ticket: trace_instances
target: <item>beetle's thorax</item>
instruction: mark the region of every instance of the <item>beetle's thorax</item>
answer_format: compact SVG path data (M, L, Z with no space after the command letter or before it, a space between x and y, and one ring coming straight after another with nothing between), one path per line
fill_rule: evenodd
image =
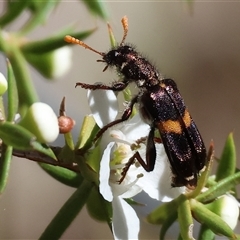
M135 81L138 87L148 88L155 85L159 83L159 74L155 67L147 60L142 56L132 47L128 45L124 45L111 50L107 53L104 55L103 59L107 64L109 66L117 67L115 68L123 75L126 80L131 81Z

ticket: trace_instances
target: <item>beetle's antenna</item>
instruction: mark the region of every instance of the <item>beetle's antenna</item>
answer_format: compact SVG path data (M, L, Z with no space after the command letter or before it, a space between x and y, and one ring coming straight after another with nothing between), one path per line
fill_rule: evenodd
M127 16L124 16L121 21L122 23L123 29L124 31L122 40L120 44L121 47L123 45L128 33L128 20Z
M80 41L80 40L73 37L69 35L66 35L64 38L64 39L66 42L79 45L85 48L86 49L88 49L102 56L102 58L105 54L106 53L100 52L92 48L86 44L82 41Z

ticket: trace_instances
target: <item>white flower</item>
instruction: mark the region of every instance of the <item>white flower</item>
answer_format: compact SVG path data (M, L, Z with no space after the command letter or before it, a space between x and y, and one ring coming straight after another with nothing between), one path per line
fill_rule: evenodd
M113 212L113 231L115 239L137 239L140 228L140 222L134 210L124 199L133 197L143 190L152 198L163 201L168 201L177 196L182 192L182 188L171 188L171 173L167 157L163 145L158 143L155 143L157 155L155 166L153 172L146 172L142 166L136 162L130 166L126 175L120 185L118 181L122 178L123 169L137 150L143 159L145 159L146 153L146 149L145 140L136 145L136 141L149 135L150 127L141 120L138 113L134 117L120 124L113 126L104 133L101 140L101 148L103 152L100 164L100 192L107 201L112 202ZM96 120L97 124L101 127L114 120L117 114L117 110L112 106L117 106L117 101L116 97L112 91L95 90L87 92L90 104L90 108L93 109L93 115ZM110 104L113 115L108 113L109 105ZM132 149L133 143L136 147L136 150ZM109 102L108 96L110 96L111 104ZM102 111L105 106L106 109ZM105 114L100 113L105 112Z
M116 96L113 91L105 90L97 90L93 91L88 91L87 96L89 105L91 109L91 111L98 126L101 128L108 123L114 120L116 117L118 113L118 102ZM98 109L100 108L101 110Z
M180 194L179 193L178 188L173 188L170 186L171 180L171 172L166 154L163 145L156 143L157 158L155 163L154 170L150 172L146 172L144 168L138 163L131 165L122 183L118 183L122 176L121 174L126 164L133 155L134 155L135 151L131 149L132 144L136 144L135 141L147 135L149 131L149 126L142 121L137 113L134 117L122 125L117 125L111 128L111 130L107 131L103 138L102 148L105 149L100 163L100 191L102 191L103 184L106 187L104 183L109 183L109 193L105 188L103 192L107 195L102 194L109 202L114 197L110 195L114 193L120 193L117 195L126 194L130 195L122 197L127 198L132 197L143 190L152 198L163 201L169 201ZM137 146L137 150L143 159L145 159L146 153L146 147L145 143L141 143ZM101 178L102 173L104 177ZM109 171L106 170L108 167Z

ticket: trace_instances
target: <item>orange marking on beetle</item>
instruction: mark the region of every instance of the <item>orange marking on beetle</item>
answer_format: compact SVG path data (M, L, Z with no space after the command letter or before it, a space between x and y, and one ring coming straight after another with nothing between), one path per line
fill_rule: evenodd
M159 128L163 131L169 133L171 133L182 134L183 126L181 125L181 121L177 120L166 120L168 121L163 121L158 123L157 126ZM191 119L189 112L186 109L184 115L182 118L182 119L184 123L186 128L190 126L192 120Z
M179 121L169 120L161 122L160 122L157 124L158 128L159 128L164 132L170 133L171 132L178 134L181 134L182 133L182 129L181 125Z
M186 109L183 117L183 119L182 117L184 124L185 122L185 126L188 127L191 125L192 120L190 115L188 111Z

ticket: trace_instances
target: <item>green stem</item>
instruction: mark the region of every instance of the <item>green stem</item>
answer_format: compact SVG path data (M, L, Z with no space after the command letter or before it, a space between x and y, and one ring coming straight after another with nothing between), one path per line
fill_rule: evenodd
M39 239L45 240L48 239L54 240L60 238L64 232L69 226L74 219L85 204L87 200L93 186L91 182L85 180L69 199L67 201L62 207L57 214L53 219L40 237Z
M11 121L10 122L14 121L15 116L18 110L18 104L19 102L17 86L16 81L11 64L9 61L10 60L7 60L8 76L8 110L7 121Z
M12 156L12 152L13 150L12 146L6 146L5 143L2 147L2 154L0 160L0 193L1 195L4 191L6 187L9 173Z
M25 111L29 106L38 101L38 97L35 89L31 80L29 72L27 68L27 63L21 52L16 48L14 48L9 57L13 69L17 84L19 99L20 108L21 111Z

